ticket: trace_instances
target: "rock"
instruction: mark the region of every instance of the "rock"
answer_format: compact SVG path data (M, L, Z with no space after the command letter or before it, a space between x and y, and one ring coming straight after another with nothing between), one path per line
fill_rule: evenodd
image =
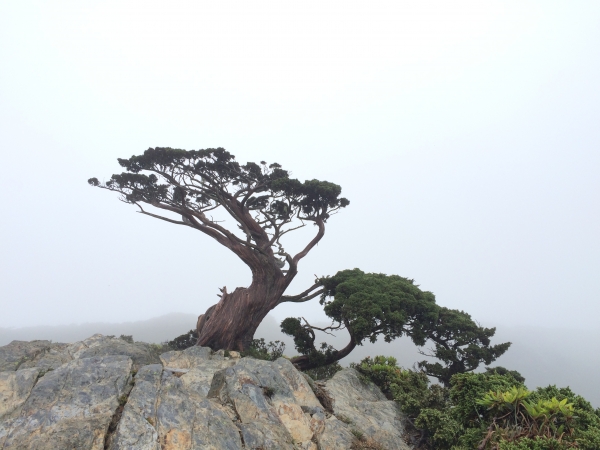
M182 351L171 351L160 355L160 360L165 367L180 369L190 369L204 361L207 361L211 359L211 349L206 347L198 347L194 346Z
M202 349L197 347L178 352L171 352L161 355L161 360L170 366L154 365L142 367L135 376L135 385L130 394L110 449L115 450L145 450L196 449L233 450L242 449L240 433L233 420L237 417L234 412L206 398L214 372L236 363L220 359L213 360L209 349Z
M353 369L345 369L338 372L325 384L325 388L333 400L333 408L336 418L348 424L350 430L354 429L383 446L386 449L410 449L403 439L404 427L404 420L397 404L393 401L389 401L373 383L364 384L359 378L358 373Z
M78 359L45 374L36 384L22 406L19 415L8 423L3 449L30 449L34 450L57 449L103 449L106 431L115 411L119 405L119 399L126 391L132 365L131 358L124 356L104 356Z
M72 360L71 355L67 352L68 344L52 344L49 348L32 359L24 362L19 368L31 368L36 367L45 370L55 369Z
M25 362L30 361L43 354L57 345L45 340L38 340L29 342L21 341L13 341L7 345L0 347L0 372L7 371L16 371Z
M263 361L246 358L240 360L236 365L216 373L208 397L218 399L224 404L230 404L235 410L241 423L240 427L245 444L251 448L294 448L294 441L304 448L310 448L314 433L311 427L311 417L302 410L302 406L313 406L319 403L315 397L307 395L311 388L301 375L284 377L279 370L289 371L291 363L282 358L274 362ZM294 381L290 385L289 378Z
M158 399L157 420L158 439L162 450L197 449L232 450L242 449L239 431L228 415L207 399L202 399L186 390L180 379L167 372L164 372Z
M150 346L145 343L130 343L122 339L96 334L88 339L72 344L65 349L73 359L85 358L95 356L118 355L124 355L131 358L136 369L144 365L158 363L159 359L151 350Z
M145 365L160 362L158 356L153 353L149 344L143 343L130 343L121 339L97 334L85 340L71 344L52 343L48 341L34 341L30 342L14 341L6 346L0 347L0 371L16 370L20 368L29 368L38 367L42 369L55 369L73 360L95 356L122 355L128 356L132 359L135 368Z
M355 437L348 428L347 425L333 416L332 416L325 421L325 425L323 433L319 436L319 447L323 450L346 450L351 448L354 441L355 441Z
M118 427L112 441L112 450L134 449L147 450L161 450L158 441L158 434L155 428L156 424L156 404L163 370L163 366L159 364L143 366L135 376L135 385L130 394L127 403L124 408Z
M149 345L94 334L86 340L72 344L53 344L48 341L14 342L0 349L0 365L8 370L0 373L0 445L1 449L186 450L204 449L219 450L263 449L302 450L337 450L353 448L362 434L363 447L406 450L408 446L402 440L403 418L396 404L387 400L375 385L362 383L353 369L341 370L328 382L314 382L305 374L299 373L287 359L281 358L274 362L243 358L234 352L212 352L207 348L197 347L155 355Z
M4 372L0 372L0 419L11 416L18 411L29 395L40 373L40 369L34 368L30 369L22 369L14 372L10 371Z
M31 369L23 369L15 371L0 372L0 448L4 448L3 446L6 438L15 420L21 412L22 406L28 397L40 374L40 369L35 368Z

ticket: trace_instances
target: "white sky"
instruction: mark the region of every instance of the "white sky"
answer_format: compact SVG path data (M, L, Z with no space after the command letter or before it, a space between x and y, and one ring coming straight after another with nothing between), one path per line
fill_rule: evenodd
M15 0L0 2L0 188L4 194L0 230L0 327L145 319L173 311L199 314L216 301L219 287L247 286L250 272L234 256L199 233L136 214L134 207L120 203L115 195L87 186L88 177L107 178L121 169L115 161L158 145L190 149L224 146L240 160L278 162L302 180L316 178L339 183L352 205L330 220L324 240L304 261L289 294L309 287L313 277L352 267L414 278L424 289L435 292L439 304L465 310L485 324L597 327L600 257L600 176L600 2L345 2L76 2ZM276 319L301 315L316 320L323 317L316 299L311 304L283 306L274 311ZM298 246L310 237L299 232Z

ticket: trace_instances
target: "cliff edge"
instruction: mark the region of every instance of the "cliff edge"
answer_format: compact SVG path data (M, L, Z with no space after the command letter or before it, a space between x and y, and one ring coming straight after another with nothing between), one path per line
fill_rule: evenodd
M343 369L327 382L316 382L300 372L284 357L272 362L240 357L236 352L212 352L209 348L197 347L157 355L150 344L132 343L112 337L95 335L85 340L71 344L60 344L47 341L14 341L0 349L0 450L88 449L99 450L196 450L279 449L284 450L409 449L403 438L405 420L395 403L387 399L375 385L362 381L353 369Z

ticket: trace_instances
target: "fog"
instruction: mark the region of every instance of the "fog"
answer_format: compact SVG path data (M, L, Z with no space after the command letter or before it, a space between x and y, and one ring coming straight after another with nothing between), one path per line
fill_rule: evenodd
M193 149L223 146L240 160L278 162L300 180L317 178L340 184L351 205L329 220L324 239L301 263L289 295L303 291L319 276L350 268L411 277L425 290L435 292L438 304L466 311L516 345L504 358L529 358L541 367L527 378L556 371L556 383L569 370L572 386L598 368L598 304L600 256L600 151L600 2L386 2L220 3L132 1L85 2L26 0L0 3L0 188L3 194L0 228L0 328L19 329L52 330L74 323L82 335L120 329L102 324L146 321L172 312L195 317L217 301L218 289L249 285L250 272L235 256L202 234L143 216L110 193L89 187L86 180L94 176L104 180L121 171L116 160L158 146ZM304 304L283 305L271 312L274 321L299 314L314 322L325 319L317 300ZM301 248L315 231L309 228L290 234L290 248ZM155 331L154 339L172 338L175 328ZM537 329L566 339L536 340ZM558 361L548 349L549 341L563 353ZM570 352L562 343L573 342Z

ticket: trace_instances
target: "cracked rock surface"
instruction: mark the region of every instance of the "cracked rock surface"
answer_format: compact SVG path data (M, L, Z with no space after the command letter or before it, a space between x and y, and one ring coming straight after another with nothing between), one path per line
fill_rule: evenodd
M48 341L15 342L0 348L0 449L185 450L205 449L218 450L265 449L316 450L352 449L359 434L379 444L381 449L409 449L403 440L404 420L395 403L387 400L375 385L364 385L353 369L344 369L327 382L319 384L331 399L324 408L313 392L314 383L299 371L284 357L272 362L239 357L236 352L212 352L209 348L194 347L181 351L171 351L156 357L148 344L129 342L96 334L87 340L71 344L54 344Z

